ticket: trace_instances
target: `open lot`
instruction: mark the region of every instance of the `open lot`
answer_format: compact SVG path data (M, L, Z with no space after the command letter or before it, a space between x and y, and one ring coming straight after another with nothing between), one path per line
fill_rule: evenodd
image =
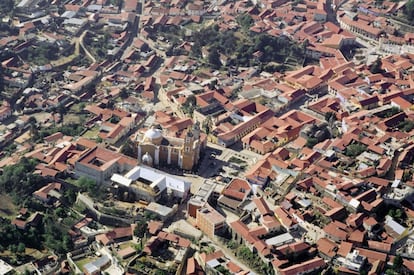
M81 119L79 115L75 114L68 114L64 116L63 124L77 124L81 123Z
M16 216L18 210L16 204L15 206L11 198L6 194L0 194L0 202L1 200L0 209L0 216L4 218L8 218L11 219L15 217L13 216Z

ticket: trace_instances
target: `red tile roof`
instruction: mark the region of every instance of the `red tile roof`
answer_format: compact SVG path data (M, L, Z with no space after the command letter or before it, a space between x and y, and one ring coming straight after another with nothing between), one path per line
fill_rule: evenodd
M335 256L336 255L336 251L338 248L337 244L333 242L326 238L322 238L318 240L316 244L318 248L319 251L325 255L331 258Z
M257 238L252 236L249 231L249 229L242 221L238 220L231 223L230 224L231 229L239 235L246 241L251 244L258 240Z
M384 263L387 259L387 254L367 249L360 248L356 249L358 250L360 255L367 257L368 261L368 262L372 263L378 260L384 261Z
M158 238L165 240L167 240L176 244L181 247L188 248L191 244L192 243L188 240L172 233L169 233L162 231L158 233Z
M234 178L225 189L223 192L223 195L236 199L240 201L244 200L248 195L251 191L251 189L250 184L246 181L242 179L236 178Z
M279 273L282 275L292 275L303 274L308 272L312 270L316 270L320 268L322 268L326 265L324 260L318 257L315 258L302 263L293 265L289 267L283 269L279 269Z
M268 206L267 203L263 197L254 197L253 200L257 208L257 209L262 216L269 215L273 214L272 213L272 212Z

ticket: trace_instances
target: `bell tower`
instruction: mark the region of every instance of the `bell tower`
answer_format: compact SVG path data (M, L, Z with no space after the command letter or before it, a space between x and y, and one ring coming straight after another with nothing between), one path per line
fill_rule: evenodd
M184 140L182 156L182 169L187 170L192 170L196 163L197 163L199 154L200 146L200 127L198 122L196 122L192 127L188 129L187 133Z

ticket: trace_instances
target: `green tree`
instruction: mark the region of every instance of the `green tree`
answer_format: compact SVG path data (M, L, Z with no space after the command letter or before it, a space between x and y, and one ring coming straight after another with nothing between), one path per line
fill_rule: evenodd
M82 176L77 180L77 184L81 191L84 192L92 193L97 190L97 185L95 181L89 178Z
M28 159L23 157L18 164L7 166L3 168L3 172L0 176L0 192L6 192L14 198L16 204L21 204L27 198L32 195L33 192L43 186L45 180L38 175L32 173L37 165L37 161Z
M318 139L313 137L308 137L306 141L306 147L311 148L311 149L318 143Z
M396 208L395 215L395 219L399 220L403 218L404 214L404 211L402 209L398 208L397 210Z
M140 238L143 238L145 235L147 231L147 223L144 221L138 221L134 230L134 235Z
M137 157L135 148L137 147L131 139L127 139L127 140L121 148L120 152L125 155L135 158Z
M397 128L402 131L404 132L408 132L412 130L414 127L414 121L412 121L407 119L403 121L402 120L399 124L398 122Z
M209 64L211 65L213 69L219 69L222 65L221 61L220 60L220 55L217 48L213 47L215 48L211 48L209 52L208 59Z
M28 123L30 127L30 132L31 140L34 141L38 140L39 138L39 132L37 126L37 121L35 117L31 116L30 116L28 120Z
M124 87L123 87L120 92L119 96L123 99L129 98L128 97L129 95L127 89Z
M228 269L221 265L217 266L215 269L220 273L218 274L226 275L230 275L232 274Z
M396 114L400 113L402 111L397 107L393 106L393 107L389 109L385 112L384 117L387 118L391 117Z
M232 250L237 248L237 244L234 240L230 240L227 244L227 246L229 249L233 249Z
M107 104L107 108L112 109L113 110L115 106L115 101L112 99L110 99Z
M349 145L348 145L345 150L345 155L351 157L355 157L359 155L366 150L367 147L363 144L359 143L354 143Z
M212 120L210 116L206 116L208 117L203 121L202 127L207 135L211 132L213 124Z
M15 2L12 0L1 0L0 3L0 14L7 14L13 11L15 7Z
M76 192L73 188L68 188L64 191L63 196L64 202L70 205L72 205L76 200L77 193Z
M25 252L26 247L24 243L20 242L17 247L17 253L20 253L21 254Z
M194 111L196 107L196 99L194 95L189 95L191 96L188 96L184 104L182 104L182 110L184 113L189 115L192 116Z
M238 16L237 16L236 20L239 24L245 31L249 30L249 28L253 25L254 21L252 17L247 13L245 13Z
M414 20L414 0L408 0L405 6L405 7L404 11L407 18L410 22L413 22Z
M329 112L325 113L325 120L329 122L331 119L336 120L336 116L335 112Z
M17 246L18 245L13 244L9 245L9 248L8 248L12 253L16 253L17 251Z
M378 58L375 60L373 64L371 64L370 71L373 74L381 73L383 72L382 67L382 62L380 57L376 57Z
M401 257L402 256L397 254L394 258L393 262L393 266L392 266L395 271L400 271L402 266L403 266L403 258Z
M412 177L412 172L409 170L404 170L402 178L402 181L405 182L410 181Z
M56 211L54 211L56 216L61 218L65 218L67 215L66 216L66 211L61 207L59 207L54 210Z

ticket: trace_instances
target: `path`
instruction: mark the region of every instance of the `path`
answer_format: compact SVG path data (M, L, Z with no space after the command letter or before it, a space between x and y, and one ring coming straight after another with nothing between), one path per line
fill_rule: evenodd
M86 48L83 43L83 40L88 30L86 30L78 37L73 37L71 43L75 45L74 53L72 55L65 57L61 57L60 59L51 62L52 67L60 67L68 64L74 61L80 54L80 48L82 47L83 50L85 54L91 61L95 63L97 61L96 60L93 56Z
M96 63L96 59L94 57L87 49L84 45L83 41L85 36L88 32L88 30L85 30L81 35L79 38L79 43L83 50L86 56L94 63Z

